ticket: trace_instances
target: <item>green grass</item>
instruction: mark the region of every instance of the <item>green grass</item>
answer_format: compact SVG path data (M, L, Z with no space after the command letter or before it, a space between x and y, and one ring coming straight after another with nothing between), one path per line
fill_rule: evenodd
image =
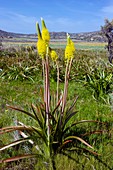
M86 51L77 51L76 57L73 62L71 77L72 79L69 85L68 96L68 101L67 106L69 106L72 101L73 97L79 96L77 101L76 108L78 112L75 117L75 121L82 120L97 120L107 123L101 126L96 124L91 123L87 123L82 126L77 126L76 133L82 132L86 131L86 132L94 130L103 129L108 130L108 133L104 132L101 134L93 134L89 137L86 137L86 139L90 144L94 146L95 150L101 155L97 159L91 155L89 155L82 153L73 153L69 155L74 157L76 161L70 160L64 156L57 155L56 160L57 170L62 170L60 169L69 170L75 170L73 169L82 170L88 170L92 169L101 170L106 170L113 169L113 131L112 133L113 125L113 112L109 103L109 97L106 98L106 102L101 101L97 101L93 98L91 89L89 89L84 85L83 80L84 75L86 67L87 62L89 67L97 67L98 63L99 62L103 61L107 63L106 53L103 51L95 51L97 52L91 51L92 52ZM19 120L28 125L30 125L33 123L32 120L22 114L7 108L6 104L17 106L26 110L30 110L32 103L36 104L40 99L40 87L42 87L41 70L35 76L33 81L26 79L11 80L0 78L0 127L11 126L9 125L14 125L14 119ZM37 63L33 62L31 55L27 55L24 53L20 53L24 56L18 55L12 58L7 56L7 65L12 66L18 60L21 64L28 65L32 65L38 63L38 67L41 63L37 58ZM31 169L38 169L38 164L35 164L35 160L26 160L15 163L11 164L12 168L16 168L20 166L20 169L22 169L22 165L26 165L29 170L30 164L32 165ZM13 133L8 134L4 135L0 138L0 145L5 144L13 140ZM13 155L17 155L15 148L11 148L13 149L7 151L1 154L0 158L7 158ZM3 56L1 56L1 62L2 60L1 66L4 72L6 69L6 64L5 66L6 58ZM53 76L51 80L51 91L53 92L56 86L56 83ZM56 49L59 53L62 61L64 51L60 49ZM60 89L63 89L63 77L64 71L60 72L62 73ZM23 149L21 145L19 150L23 152ZM72 132L73 134L75 129L74 128ZM60 61L60 65L63 63ZM62 66L61 69L65 69ZM109 72L113 72L110 69ZM106 65L109 66L109 64Z
M105 50L105 47L106 43L92 42L75 42L75 45L76 49L81 50ZM60 48L64 49L66 45L66 43L64 42L51 42L50 46L53 48Z
M17 119L21 121L26 124L31 125L33 122L28 117L23 115L23 114L7 109L6 104L17 106L26 110L29 110L31 102L36 103L38 100L38 87L39 83L38 81L34 83L27 81L21 82L17 81L7 82L2 81L1 83L1 87L2 87L0 91L1 97L1 111L2 111L0 115L0 126L2 127L12 125L14 125L14 119ZM82 84L78 83L72 83L70 84L69 93L69 99L71 100L73 97L73 92L74 94L79 96L76 108L78 111L77 116L76 114L75 120L96 120L98 119L102 121L111 123L111 127L112 127L113 117L112 119L112 114L113 114L110 109L109 105L101 104L98 107L98 103L92 97L90 92L85 89ZM102 160L106 163L107 163L111 168L113 163L112 160L112 154L113 150L112 145L113 140L112 136L113 134L111 131L110 133L106 139L106 133L102 135L92 135L90 142L96 149L99 154L100 152ZM91 156L88 158L82 155L79 155L75 154L74 156L78 161L79 159L79 164L74 161L69 161L66 157L61 157L63 158L57 157L56 161L58 161L58 169L60 170L63 166L65 170L70 169L70 170L75 168L75 166L78 170L82 170L82 165L85 165L84 169L90 168L94 166L97 170L104 169L106 170L110 168L107 168L96 160ZM95 130L99 128L94 125L95 124L85 124L82 130L78 125L78 131L85 130L86 128L88 132L91 128ZM4 136L3 135L1 139L4 144L11 140L13 136L13 134L8 134ZM4 156L5 158L9 155L5 154ZM95 160L97 163L96 167L95 165ZM70 89L71 87L71 91L70 93ZM109 136L110 134L111 136L110 138ZM11 151L14 152L14 150Z
M75 45L76 49L83 50L105 50L105 47L106 43L94 42L75 42ZM28 42L30 41L26 42L22 42L22 39L21 41L20 39L21 42L19 42L15 40L15 42L9 42L11 41L5 42L2 43L5 48L14 47L18 47L25 46L23 47L28 46L32 46L30 45L36 46L36 42ZM60 48L64 49L66 45L66 42L63 41L59 42L61 41L52 42L54 41L50 42L50 47L53 48L58 48L56 49Z

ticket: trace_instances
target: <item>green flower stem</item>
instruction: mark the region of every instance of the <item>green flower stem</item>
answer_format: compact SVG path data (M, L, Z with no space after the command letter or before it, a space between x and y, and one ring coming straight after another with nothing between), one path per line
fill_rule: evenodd
M58 105L59 93L59 76L60 72L59 74L59 68L58 61L56 61L57 71L57 97L56 101L57 99L57 103Z
M68 77L68 81L69 79L71 69L72 63L73 58L71 58L69 64L68 75L67 74Z
M62 109L62 115L64 112L66 101L67 95L68 81L68 76L67 78L69 64L69 60L67 60L66 68L65 73L65 77L64 90L63 96Z
M46 82L45 77L45 59L42 58L42 63L43 69L43 73L42 77L43 75L43 80L44 92L44 104L46 101L46 95L45 88L46 90L46 85L45 80Z
M48 147L50 144L50 127L49 116L50 102L50 91L49 76L49 61L48 57L49 59L48 50L49 50L47 45L46 57L45 66L45 73L46 71L45 75L46 73L45 80L46 80L45 85L45 92L46 98L45 96L46 110L46 117L47 115L46 120L47 131L48 143Z
M68 59L67 62L65 74L65 78L64 91L63 97L62 110L62 115L64 113L66 102L68 90L68 85L71 68L73 58L72 60L72 57L69 61Z

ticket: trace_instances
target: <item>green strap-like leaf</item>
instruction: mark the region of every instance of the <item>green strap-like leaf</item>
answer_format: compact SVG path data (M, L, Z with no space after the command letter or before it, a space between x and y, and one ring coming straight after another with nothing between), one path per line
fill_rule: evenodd
M67 110L66 114L70 113L71 110L72 112L72 110L75 105L78 98L78 96L77 96L74 101L70 108Z
M63 129L64 129L69 120L78 112L76 111L77 112L70 113L66 118L64 122Z
M11 106L7 105L7 107L12 108L10 109L16 110L20 112L24 113L29 116L36 120L36 117L30 113L24 110Z
M82 120L77 122L76 122L72 124L65 129L63 133L64 134L73 127L77 125L77 124L84 123L93 123L106 124L104 123L99 121L93 120Z
M69 143L73 141L74 140L65 140L61 146L60 144L60 148L59 146L58 150L60 153L62 149Z
M45 132L44 131L44 130L39 129L41 128L32 127L37 134L38 132L38 134L42 140L43 140L46 145L47 145L47 137Z
M107 132L106 133L110 130L106 130L102 129L104 130L93 131L83 134L80 136L85 136L93 134L99 134Z
M69 140L74 139L78 140L87 146L93 149L93 147L81 138L76 136L67 136L69 137L65 138L65 140Z
M54 114L60 105L62 101L62 97L61 99L59 99L58 103L54 110L53 109L52 116Z
M0 148L0 151L4 150L8 148L19 144L23 142L25 142L29 140L29 138L25 138L27 139L21 139L13 142L4 146Z
M58 116L58 119L55 126L53 135L55 139L57 136L57 138L61 138L62 136L62 115L60 113Z
M89 150L85 148L79 147L74 147L72 148L71 148L67 151L73 151L71 152L78 150L80 150L88 152L93 154L94 155L98 156L101 155L93 151Z
M0 130L0 134L5 134L3 133L11 132L17 130L21 130L22 131L23 130L32 131L34 130L30 127L24 126L12 126L10 127L1 128Z
M35 154L27 154L25 155L17 156L9 158L2 160L0 160L0 163L6 163L16 161L21 159L30 158L37 156L39 155Z
M40 119L37 115L36 110L35 112L36 107L32 104L31 106L34 114L36 118L36 120L37 120L39 125L42 130L44 126L43 123L45 121L41 120ZM39 112L39 114L40 114L40 113Z

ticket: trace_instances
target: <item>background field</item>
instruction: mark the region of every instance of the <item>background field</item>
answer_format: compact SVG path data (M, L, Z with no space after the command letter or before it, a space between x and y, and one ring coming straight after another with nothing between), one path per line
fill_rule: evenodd
M71 154L77 160L75 161L70 160L64 156L57 156L56 159L57 170L75 170L73 169L82 170L95 170L113 170L113 108L112 97L113 89L113 77L108 82L108 78L111 73L113 75L113 66L109 64L107 57L107 52L104 47L106 43L75 42L76 50L75 58L73 59L73 63L70 77L70 81L68 93L68 101L67 105L71 104L73 97L79 96L75 108L78 112L75 117L72 121L85 120L97 120L106 123L102 125L90 123L90 124L87 123L81 126L80 126L71 133L75 133L90 132L97 130L103 131L102 133L89 135L86 139L95 149L100 155L99 157L94 157L90 154L84 153L80 153L76 152ZM11 42L3 42L3 45L8 48L2 50L0 53L0 69L1 67L0 77L0 127L14 125L15 120L19 120L26 124L31 125L33 124L32 120L22 114L7 108L6 105L7 104L19 107L29 111L32 103L36 104L40 99L40 88L43 87L42 76L41 61L37 53L36 49L29 48L31 45L36 48L36 43L20 42ZM60 58L59 60L61 80L60 85L60 90L63 89L65 65L64 60L64 52L65 42L51 42L51 47L55 49L58 54ZM4 170L29 169L33 170L38 168L37 161L33 159L27 159L29 160L20 161L10 164L2 165ZM52 94L55 92L56 84L56 71L51 62L50 76L51 90ZM101 98L95 98L94 92L99 90L96 88L100 87L103 82L105 87L107 82L110 86L108 91L99 96ZM11 134L2 135L0 139L0 145L2 146L10 142L14 139L14 133L9 133ZM96 76L99 72L99 78L93 77L99 86L95 86L95 89L88 85L88 83L86 79L86 75L91 76L94 72ZM4 152L2 152L0 158L3 159L13 156L17 155L17 151L14 147ZM19 153L27 152L25 148L26 148L26 144L20 146L18 150ZM29 146L28 152L32 152L32 146ZM101 76L104 72L105 77L103 77L101 82ZM8 47L15 47L14 46L19 48L14 49Z
M75 42L76 49L91 50L105 50L105 46L108 44L104 42L103 43L101 42ZM36 46L36 42L12 42L8 41L10 42L4 42L2 43L5 48L13 47L28 46ZM62 41L59 41L59 39L56 43L55 40L54 40L50 42L50 46L53 48L62 48L64 49L66 45L66 42Z

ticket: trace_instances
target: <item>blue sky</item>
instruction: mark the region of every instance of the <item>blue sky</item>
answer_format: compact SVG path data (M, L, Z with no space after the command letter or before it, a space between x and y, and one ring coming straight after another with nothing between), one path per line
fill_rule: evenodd
M56 32L63 31L73 33L85 32L94 31L100 30L100 26L104 25L104 21L107 17L110 21L111 20L113 19L113 0L0 0L0 29L11 32L22 33L36 33L35 26L36 21L40 22L40 18L43 17L50 32L51 31L58 31Z

